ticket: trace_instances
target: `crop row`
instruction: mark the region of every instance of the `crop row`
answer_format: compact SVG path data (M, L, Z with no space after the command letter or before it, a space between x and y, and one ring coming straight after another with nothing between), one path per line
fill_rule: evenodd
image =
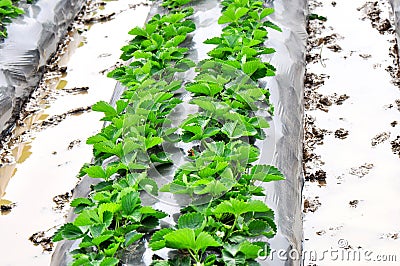
M255 196L266 196L260 183L283 179L283 175L273 166L254 164L259 158L260 152L254 142L265 138L264 128L269 126L264 117L267 112L273 112L269 99L269 92L258 85L257 80L273 75L275 70L270 64L261 60L262 55L272 53L273 49L263 47L268 27L280 30L277 26L264 19L274 10L263 7L263 3L255 0L222 1L223 9L218 22L226 25L220 37L209 39L204 43L217 45L209 54L210 58L197 64L186 58L189 49L182 45L196 27L191 18L194 9L181 7L189 0L166 0L161 4L170 12L162 16L157 14L142 28L136 27L129 32L136 37L123 48L122 59L131 61L129 65L114 70L110 75L128 88L114 107L103 101L94 105L93 110L105 113L103 120L110 122L98 134L88 139L87 143L93 145L94 163L85 165L81 171L81 176L86 175L103 180L93 187L89 197L75 199L70 203L77 215L75 220L62 226L53 237L53 241L82 239L77 250L72 251L74 261L72 265L116 265L124 252L133 244L150 238L149 247L155 251L165 248L175 250L183 255L171 256L167 261L155 256L152 265L260 265L255 261L259 255L267 255L269 250L267 239L276 234L273 211ZM143 190L156 197L160 191L186 196L191 203L181 209L179 219L174 227L159 229L159 222L168 214L141 203L140 194ZM183 165L178 166L172 181L159 189L151 170L160 166L174 163L162 147L167 143L178 146L184 143L191 145ZM180 104L189 104L198 108L198 113L189 115L175 129L169 115ZM197 74L192 82L185 84L176 77L176 73L188 71L195 66ZM191 101L184 103L180 96L182 91L190 93Z

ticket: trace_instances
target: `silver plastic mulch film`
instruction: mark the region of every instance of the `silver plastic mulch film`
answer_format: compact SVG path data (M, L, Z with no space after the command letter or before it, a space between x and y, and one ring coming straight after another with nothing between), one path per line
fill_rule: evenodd
M268 87L271 92L271 97L275 107L275 113L273 118L275 147L273 153L264 157L272 156L272 164L277 166L282 171L286 177L285 181L269 183L266 187L268 204L276 212L276 222L278 226L278 233L270 242L272 250L271 254L264 265L301 265L302 242L303 236L302 229L301 194L303 183L302 160L303 120L303 89L305 66L305 59L307 35L306 29L307 1L303 0L288 1L284 0L269 3L276 10L272 17L272 21L281 27L283 32L270 31L267 46L275 48L276 52L271 58L271 63L277 68L276 76L268 80Z
M265 141L257 143L261 150L260 164L274 164L286 175L286 181L273 182L266 186L267 195L266 200L269 206L275 211L278 228L278 234L270 241L272 249L288 251L293 249L301 253L302 232L301 211L301 191L303 183L302 168L303 101L303 80L305 68L306 18L307 2L304 0L288 1L277 0L268 4L276 9L276 13L270 18L283 29L282 33L271 30L266 46L275 48L277 52L267 59L277 68L277 76L261 81L271 90L272 100L275 106L275 115L273 119ZM207 53L214 47L203 43L207 39L221 34L222 26L217 24L221 9L218 0L204 0L202 1L193 1L193 7L195 11L193 18L197 28L190 36L189 40L185 45L190 49L188 57L196 62L207 58ZM52 259L52 266L67 265L71 258L67 253L79 245L79 241L62 241L57 246ZM122 255L125 265L149 265L151 261L152 251L142 245L133 252ZM300 265L300 260L285 260L275 257L259 260L261 265ZM73 197L82 197L88 194L89 184L93 179L86 177L75 189ZM175 206L168 206L160 202L151 202L151 199L145 197L142 202L152 204L155 208L167 210L170 215L180 210ZM118 83L111 101L114 104L123 91L123 87ZM157 2L150 11L149 18L156 14L163 14L163 10ZM178 77L188 82L193 75L192 71ZM172 225L175 215L171 215L171 218L164 222L164 226ZM190 106L184 106L179 114L185 116ZM172 178L174 169L161 173ZM67 221L71 222L75 216L71 211ZM157 253L161 257L166 258L169 254Z
M4 135L10 131L23 104L32 92L37 86L42 75L43 68L50 57L56 50L58 43L77 14L80 11L85 0L39 0L32 5L25 4L21 7L25 10L25 14L15 19L8 27L8 37L0 45L0 132Z
M389 1L392 7L394 15L395 22L396 34L397 42L399 45L400 41L400 0L391 0Z

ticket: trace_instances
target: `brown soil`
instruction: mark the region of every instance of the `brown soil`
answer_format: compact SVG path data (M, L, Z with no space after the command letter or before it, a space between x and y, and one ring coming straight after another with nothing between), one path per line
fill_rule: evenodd
M350 169L350 174L353 175L360 177L360 178L363 177L369 173L370 171L374 166L375 165L371 164L365 163L365 164L358 167L354 167Z
M63 210L70 201L72 197L72 190L71 192L67 192L64 194L58 195L54 197L53 196L53 201L56 205L53 209L58 211Z
M65 119L70 115L78 115L88 111L91 110L91 106L86 106L88 107L82 107L74 109L59 115L55 115L49 118L48 119L37 124L35 125L41 129L43 129L47 127L56 125L63 121Z
M388 132L382 132L384 133L377 134L371 141L371 145L374 147L381 143L382 143L390 138L390 134L392 133Z
M71 94L76 94L87 93L89 89L89 87L74 87L76 88L67 89L63 89L63 91Z
M321 204L319 201L319 197L315 197L314 199L310 199L310 198L304 200L304 207L303 212L305 213L310 212L314 212L318 209Z
M15 206L16 208L16 204L14 203L10 204L4 205L0 205L0 214L2 215L6 215L10 213Z
M390 142L392 149L393 153L399 156L400 159L400 136L397 136L396 139Z
M36 233L29 237L29 239L35 246L39 246L40 245L43 249L43 251L51 252L53 250L54 244L51 239L51 236L46 236L46 234L44 231L40 231Z
M350 207L356 208L358 206L359 200L353 200L349 202Z
M334 132L335 138L343 139L347 138L348 134L349 136L349 131L342 128L339 129Z
M378 5L378 1L373 1L375 2L367 2L361 7L356 10L360 11L364 11L364 15L363 20L368 19L370 20L372 27L376 29L381 34L389 33L392 34L394 30L393 29L389 20L387 19L383 19L380 17L381 11Z

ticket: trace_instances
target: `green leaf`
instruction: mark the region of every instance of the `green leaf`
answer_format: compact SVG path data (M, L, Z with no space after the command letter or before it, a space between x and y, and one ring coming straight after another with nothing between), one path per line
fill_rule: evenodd
M260 235L264 232L269 231L269 226L267 222L260 220L254 220L250 222L248 226L250 234L256 236Z
M108 202L110 203L104 203L99 206L98 211L99 217L102 222L105 222L105 215L106 213L110 213L114 214L115 213L121 209L121 205L117 203L113 202Z
M204 44L214 44L216 45L221 44L222 39L219 37L214 37L210 39L206 39L208 40L204 41Z
M144 235L145 234L139 233L135 232L137 231L131 231L133 232L128 232L125 236L125 240L124 244L126 248L135 242L141 239Z
M230 106L223 102L219 102L214 100L211 99L213 98L203 97L198 97L198 98L191 100L191 102L190 103L198 105L201 108L212 113L219 115L225 114L226 113L231 109Z
M186 85L186 90L193 92L197 94L202 94L208 96L215 97L213 96L220 92L225 88L219 84L215 83L193 83L187 86Z
M204 261L204 266L214 266L215 264L215 260L216 262L217 256L214 254L210 254L212 255L207 255L206 259Z
M160 137L148 137L147 139L146 137L145 143L146 149L149 149L153 147L162 143L163 141L164 140Z
M222 250L222 259L226 265L232 266L241 265L247 265L246 263L246 259L244 254L240 253L236 255L236 252L235 254L231 254L226 248Z
M189 249L194 250L196 249L195 234L194 230L187 228L182 228L184 229L179 229L168 234L164 236L164 238L166 242L166 247L176 249Z
M215 240L210 234L205 232L201 232L197 237L195 243L195 251L202 250L204 251L207 247L216 247L223 246Z
M234 139L239 138L245 135L245 130L246 130L244 126L235 121L236 122L229 122L225 123L221 129L221 132L228 136L230 139Z
M82 238L84 236L82 230L77 226L71 223L68 223L66 224L60 228L60 232L62 232L62 237L69 240L73 240Z
M128 32L128 34L133 35L137 35L146 37L147 36L147 32L141 28L140 27L136 27L134 28Z
M278 26L270 21L267 21L263 23L264 26L269 27L276 30L280 32L282 32L282 29Z
M266 212L270 210L266 204L259 200L251 200L247 202L231 198L230 201L226 200L221 203L215 208L213 212L216 214L230 213L235 215L236 216L249 212Z
M254 73L261 67L263 67L263 64L258 61L248 61L243 64L242 67L243 72L250 76Z
M248 204L245 202L238 200L234 199L230 199L229 201L226 200L221 203L215 208L213 212L216 214L230 213L238 216L239 215L247 212L248 210Z
M90 234L91 232L92 237L97 237L101 235L104 231L106 227L105 224L95 224L89 227Z
M75 199L71 201L70 206L73 207L78 207L79 205L88 206L93 206L94 204L90 199L86 198L75 198Z
M158 186L156 182L152 179L148 178L146 178L139 181L139 187L141 188L150 194L156 196L158 195Z
M83 210L75 219L73 223L74 223L75 226L84 226L96 224L101 223L101 221L96 210Z
M95 178L101 178L106 179L109 177L106 174L106 173L102 167L97 165L93 166L91 166L85 169L84 168L84 172L88 174L90 177Z
M128 216L132 214L137 206L139 202L139 194L136 192L130 192L122 197L121 199L122 209L123 214Z
M239 244L239 251L243 253L245 255L246 259L255 259L258 257L259 251L262 249L257 245L251 244L250 242L246 241Z
M92 106L92 110L95 111L103 112L107 118L112 117L110 118L117 116L117 111L108 103L104 101L100 101L98 102Z
M99 245L113 236L113 231L107 231L103 233L100 236L93 238L92 243L96 245L96 246L100 246Z
M178 220L178 228L180 229L187 228L195 230L198 229L202 229L204 226L205 222L205 218L203 214L199 213L188 213L181 215Z
M165 247L166 245L166 243L164 239L164 236L174 231L170 228L165 228L159 230L154 233L149 242L149 244L150 248L154 251L159 250Z
M184 35L178 35L174 37L166 42L164 46L166 48L172 47L176 47L183 42L186 38L186 36Z
M167 164L172 163L172 161L167 153L163 152L160 152L156 154L152 153L150 156L150 158L153 163L155 162L163 164Z
M104 258L100 264L100 266L114 266L118 264L119 263L119 259L111 257L107 257L105 258Z
M97 134L88 138L86 142L86 144L93 144L109 140L104 136L103 135L102 136L100 132L99 134Z
M275 167L270 165L256 165L252 167L251 172L251 176L253 180L258 180L263 182L267 182L280 180L284 180L285 178L283 174Z
M260 18L262 19L266 17L267 16L272 15L270 14L274 13L274 9L272 8L264 8L261 13Z
M120 245L120 243L114 243L110 244L105 250L104 248L104 254L109 257L113 257L117 251Z
M233 6L229 6L222 14L218 20L218 24L224 24L234 22L236 22L250 10L248 8L240 7L237 8Z
M270 208L263 202L259 200L251 200L247 202L248 204L248 212L266 212L270 211Z

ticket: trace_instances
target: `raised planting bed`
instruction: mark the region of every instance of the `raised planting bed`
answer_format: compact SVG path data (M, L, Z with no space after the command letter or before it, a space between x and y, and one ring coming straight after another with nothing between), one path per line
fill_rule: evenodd
M163 1L162 6L143 28L136 27L130 31L134 38L123 50L122 58L130 64L116 69L109 74L127 88L113 106L103 101L93 105L93 110L103 112L106 125L102 132L88 139L87 143L93 145L95 159L81 169L81 177L85 176L71 204L75 211L68 216L70 222L61 227L54 237L54 241L65 240L56 247L53 265L63 265L72 260L74 265L103 263L107 265L125 264L132 265L232 265L259 265L270 253L268 238L274 237L277 231L273 212L265 203L265 183L284 179L283 173L267 162L272 161L275 143L268 144L276 129L269 130L275 108L270 101L270 93L266 86L266 78L275 75L275 69L268 61L275 50L264 46L269 30L282 30L267 18L274 10L256 1L223 1L221 6L213 1L195 3L172 1ZM291 213L295 220L286 222L281 238L284 248L299 247L301 233L286 233L300 223L299 209ZM299 207L300 176L292 176L290 188L280 187L289 192ZM205 34L198 27L205 29L217 24L222 25L213 36ZM207 21L200 14L214 14L218 11L219 15ZM300 175L300 161L296 158L294 172ZM271 195L277 196L277 188L271 188ZM293 154L300 154L300 144ZM302 74L300 67L294 70L298 74ZM287 215L286 205L281 213ZM204 44L198 45L202 35ZM296 78L289 81L299 84ZM273 149L265 151L269 145ZM90 191L86 188L92 183ZM285 80L285 73L280 79Z

